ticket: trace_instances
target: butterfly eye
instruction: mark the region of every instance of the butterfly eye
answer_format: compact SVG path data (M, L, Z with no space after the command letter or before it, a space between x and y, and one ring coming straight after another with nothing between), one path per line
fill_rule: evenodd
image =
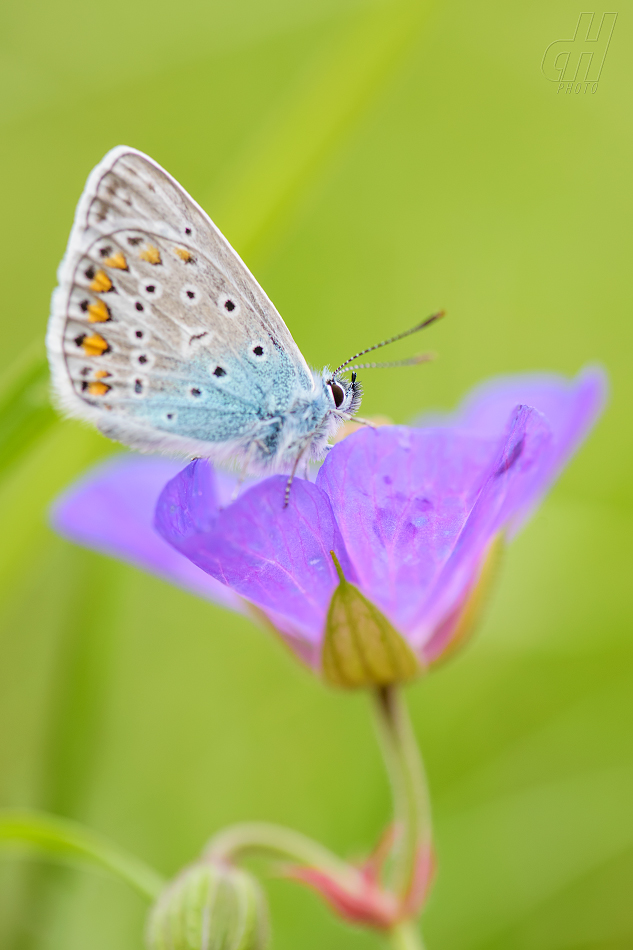
M335 405L337 409L341 406L344 400L345 396L345 391L341 385L335 382L330 382L329 384L330 386Z

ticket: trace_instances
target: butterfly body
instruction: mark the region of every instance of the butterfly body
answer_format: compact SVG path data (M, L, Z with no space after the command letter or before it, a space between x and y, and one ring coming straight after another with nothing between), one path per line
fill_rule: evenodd
M105 434L137 449L235 462L248 472L288 471L299 459L321 459L336 428L355 413L360 403L360 384L309 368L280 315L233 249L194 200L154 161L133 149L118 146L92 172L78 206L67 252L60 266L47 339L54 386L61 406L70 414L92 421Z

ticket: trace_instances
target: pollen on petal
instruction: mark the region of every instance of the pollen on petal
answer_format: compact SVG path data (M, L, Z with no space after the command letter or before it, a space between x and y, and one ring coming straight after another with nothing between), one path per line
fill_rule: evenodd
M174 252L179 258L185 262L191 262L193 258L191 254L188 249L177 247L174 250Z
M94 303L89 305L87 309L89 316L88 318L91 323L107 322L111 317L109 309L103 301L98 300Z
M109 391L111 387L104 383L99 381L100 382L93 382L89 384L87 390L90 395L96 396L100 396L104 395Z
M140 254L140 259L145 261L153 265L157 265L161 263L161 256L158 248L152 245L148 245Z
M118 251L113 255L104 260L104 265L106 266L124 270L128 270L128 267L126 259L122 252Z
M100 269L96 273L90 285L91 290L96 293L100 293L107 292L112 289L112 282L106 273Z
M99 333L95 333L90 336L84 336L80 344L87 356L100 356L110 348L106 340Z

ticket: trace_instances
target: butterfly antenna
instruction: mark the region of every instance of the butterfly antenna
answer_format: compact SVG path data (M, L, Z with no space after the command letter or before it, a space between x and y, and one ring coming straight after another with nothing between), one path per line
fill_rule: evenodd
M393 361L381 362L370 362L352 365L347 367L347 371L351 371L360 369L379 368L387 368L418 365L425 362L430 362L437 358L437 354L430 352L418 354L408 358Z
M332 377L336 377L340 371L363 355L395 342L421 330L445 315L445 311L442 310L425 319L424 321L405 331L359 352L345 361L333 372ZM418 360L414 358L415 361L422 362L422 360ZM376 367L383 364L374 364ZM395 365L404 365L396 363Z

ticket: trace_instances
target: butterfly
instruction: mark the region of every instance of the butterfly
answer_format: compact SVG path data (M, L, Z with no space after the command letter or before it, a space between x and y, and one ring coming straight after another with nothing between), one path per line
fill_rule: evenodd
M77 208L66 252L60 265L47 334L47 347L56 399L65 413L93 422L103 434L138 450L236 463L246 473L294 472L301 458L307 463L323 458L338 427L357 413L363 391L354 371L348 381L341 373L376 364L348 365L373 347L369 347L331 372L327 367L321 372L309 368L282 318L246 266L196 201L155 160L132 148L121 146L112 149L90 174ZM393 340L424 327L442 314L435 315ZM399 363L421 362L422 356Z

